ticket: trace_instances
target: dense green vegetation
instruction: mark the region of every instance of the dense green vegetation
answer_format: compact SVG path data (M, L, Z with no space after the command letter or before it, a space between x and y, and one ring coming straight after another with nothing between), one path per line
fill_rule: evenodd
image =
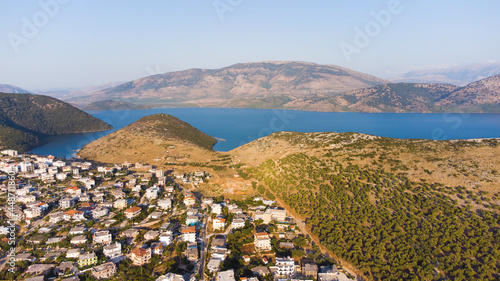
M125 128L125 129L133 131L135 133L142 133L146 134L153 133L163 138L168 139L184 140L199 146L203 148L211 150L216 141L216 139L200 131L186 122L182 121L175 117L167 114L156 114L148 116L142 118Z
M44 143L43 137L60 134L66 134L97 131L111 129L110 125L76 108L71 105L51 97L39 95L25 94L10 94L0 93L0 146L4 148L10 148L25 151L31 149Z
M449 195L457 193L465 194L463 188L459 187L452 188L438 183L417 182L411 181L404 173L392 173L377 167L372 168L342 163L329 154L319 158L297 153L275 161L269 160L258 167L247 169L249 176L256 179L306 219L306 223L325 246L340 258L354 265L369 278L375 280L497 280L500 276L500 236L499 230L500 218L496 212L483 209L473 210L470 205L461 206ZM262 193L262 188L256 188Z

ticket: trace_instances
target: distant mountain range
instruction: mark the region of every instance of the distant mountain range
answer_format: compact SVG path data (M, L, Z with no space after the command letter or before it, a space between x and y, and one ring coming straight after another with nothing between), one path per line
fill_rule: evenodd
M53 135L77 133L107 130L112 128L110 125L80 110L69 104L48 96L28 94L22 94L0 93L0 149L15 149L21 151L26 151L45 143L45 137Z
M19 87L7 84L0 84L0 93L30 93L30 91L28 91Z
M314 94L330 96L355 89L371 87L389 82L379 78L337 66L325 65L303 62L260 62L256 63L242 63L219 69L192 69L155 75L139 79L114 87L95 92L87 96L73 98L65 100L83 108L91 103L101 100L117 100L139 105L168 106L236 107L269 108L281 107L286 103L296 98L305 97Z
M395 83L341 67L303 62L282 62L271 62L242 63L218 69L192 69L149 76L125 83L114 82L65 93L54 93L50 94L84 110L116 110L145 109L155 107L222 107L245 108L282 108L315 111L395 112L500 112L499 98L498 75L486 78L470 83L463 87L455 85L493 73L500 72L500 64L479 65L443 70L439 79L451 83ZM420 71L407 74L409 80L418 80L422 77L430 77L431 72ZM24 91L17 87L9 86L10 91Z
M38 91L35 93L46 95L60 99L68 99L76 97L85 96L91 93L116 86L126 82L121 81L119 82L112 82L96 85L83 88L74 90L57 89L49 90Z
M441 69L426 70L412 71L404 74L399 77L389 79L395 82L428 83L442 83L453 84L459 86L465 86L471 83L482 79L500 74L500 63L490 63L488 64L479 64L464 66L460 66Z

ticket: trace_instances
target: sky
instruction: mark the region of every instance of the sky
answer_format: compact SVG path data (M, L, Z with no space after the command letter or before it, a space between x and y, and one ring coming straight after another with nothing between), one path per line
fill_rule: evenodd
M348 1L326 0L303 1L293 0L152 0L148 1L50 0L26 1L0 0L0 84L9 84L32 90L78 88L117 81L128 81L154 74L191 68L219 68L242 62L253 62L275 60L304 61L337 65L384 78L389 78L414 70L500 61L500 1L494 0L475 1L463 0L423 1L399 0L366 0Z

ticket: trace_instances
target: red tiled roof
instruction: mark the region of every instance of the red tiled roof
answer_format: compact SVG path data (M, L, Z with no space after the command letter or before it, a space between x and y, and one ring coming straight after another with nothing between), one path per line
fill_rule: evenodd
M196 227L194 226L193 226L186 228L182 229L182 233L195 233L196 231Z
M134 254L136 256L143 256L149 253L148 252L148 251L142 248L136 248L131 251L131 254Z
M124 212L129 213L134 213L140 210L141 210L141 208L136 206L134 207L132 207L125 210Z

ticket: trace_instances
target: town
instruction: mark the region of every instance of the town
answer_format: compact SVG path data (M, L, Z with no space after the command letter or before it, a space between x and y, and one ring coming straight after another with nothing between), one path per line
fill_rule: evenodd
M299 227L296 219L275 201L258 196L236 199L204 196L198 187L211 178L209 173L198 170L180 172L173 168L163 170L144 163L126 163L110 165L85 161L77 158L68 160L30 154L20 154L13 150L1 151L0 162L1 221L0 232L2 251L0 263L0 280L86 280L109 279L176 281L215 280L220 281L305 280L338 281L354 279L333 258L323 253Z

